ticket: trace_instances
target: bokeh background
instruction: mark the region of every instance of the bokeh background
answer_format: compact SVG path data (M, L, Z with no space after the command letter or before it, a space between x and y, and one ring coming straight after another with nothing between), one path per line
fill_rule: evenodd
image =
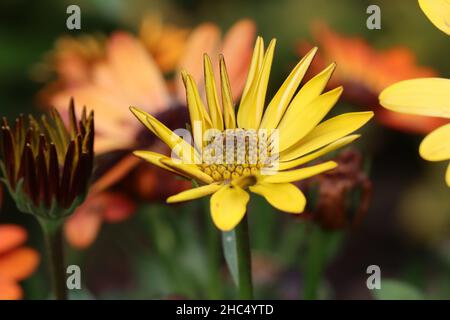
M417 56L417 65L430 67L444 77L450 75L450 48L447 37L431 25L414 0L358 1L295 0L209 1L180 0L176 1L121 1L117 0L65 1L40 1L2 0L0 7L0 114L12 120L20 113L41 113L37 95L44 85L35 69L58 38L64 35L99 34L107 35L118 29L136 33L145 14L159 15L164 22L189 29L209 20L225 30L241 18L254 19L259 34L267 40L275 36L278 40L270 83L272 95L299 59L299 45L304 42L318 44L312 32L315 21L325 22L331 30L343 35L365 39L376 51L395 46L404 46ZM373 187L373 194L369 209L357 227L320 234L327 245L323 253L326 258L318 299L365 299L380 298L380 293L368 290L366 284L368 265L380 265L383 281L389 281L381 294L381 298L450 298L450 204L449 190L444 181L445 164L424 162L416 152L423 135L389 127L373 120L363 131L363 138L352 147L361 153ZM102 299L231 298L235 292L219 251L221 282L211 281L208 266L215 247L208 233L212 231L202 201L174 207L140 201L134 214L124 222L104 224L96 241L89 247L82 250L69 247L67 263L82 266L83 291L72 291L73 297ZM291 299L303 298L305 271L312 262L307 249L315 231L305 219L295 219L285 214L278 214L258 199L251 202L251 233L258 298ZM28 245L42 252L43 247L41 232L33 218L18 212L9 196L4 194L0 223L15 223L25 226L29 233ZM48 297L48 285L45 266L43 261L33 276L23 282L26 299L44 299ZM71 4L80 5L82 14L82 30L70 31L66 29L66 7ZM366 25L366 8L373 3L381 7L382 30L367 30ZM341 101L336 108L337 113L350 110L373 109L372 99L364 106Z

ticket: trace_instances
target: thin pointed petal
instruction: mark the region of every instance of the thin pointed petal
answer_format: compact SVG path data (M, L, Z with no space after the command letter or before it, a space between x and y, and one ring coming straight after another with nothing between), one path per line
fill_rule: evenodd
M274 38L270 43L266 53L265 54L261 67L256 78L257 82L253 83L246 96L242 98L238 112L238 123L239 127L247 129L257 129L260 124L263 112L269 78L275 49L276 41Z
M184 177L189 178L189 175L185 175L181 172L174 169L162 163L163 162L159 161L163 159L170 160L170 158L164 155L155 152L149 151L145 151L141 150L143 151L134 151L133 154L138 157L152 164L176 174Z
M312 166L293 170L280 172L276 173L272 175L267 175L261 176L263 182L270 183L286 183L293 182L305 179L319 174L326 171L333 169L337 167L337 163L332 161L327 162Z
M328 113L338 100L343 91L343 87L338 87L319 96L306 106L298 107L294 106L293 111L289 116L284 117L278 127L280 136L279 151L282 152L296 143L314 129L317 125Z
M258 36L256 40L254 49L247 78L246 84L245 84L242 95L243 100L247 95L253 85L256 85L257 78L258 76L259 70L261 66L264 54L264 42L262 37Z
M223 56L220 56L220 71L221 83L222 103L224 115L224 121L226 129L232 129L236 128L236 120L235 109L232 96L231 88L224 59Z
M167 199L167 203L174 203L197 199L202 197L207 196L215 192L221 188L221 185L217 183L213 183L215 184L211 184L187 190L172 196Z
M260 128L271 129L276 128L279 123L298 87L310 65L317 51L317 47L315 47L306 54L292 71L281 87L271 101L265 112Z
M279 165L278 170L285 170L297 167L320 157L333 151L343 147L351 143L361 136L356 134L354 135L350 135L335 141L317 151L296 159L285 162L281 162Z
M195 165L184 164L175 162L170 159L161 159L160 161L165 165L181 173L206 184L210 184L214 182L214 179L210 176L202 171Z
M199 156L195 149L181 137L176 134L151 115L139 109L134 107L130 107L130 109L133 113L141 122L164 142L168 145L171 150L187 163L196 163L196 161L199 161Z
M288 149L280 153L280 161L287 161L295 159L329 144L357 130L370 120L374 116L373 112L354 112L352 113L346 113L332 118L321 123L302 139L298 142Z
M209 57L206 53L204 56L204 63L205 83L206 95L208 103L208 106L213 127L223 131L223 119L217 91L215 81L212 64Z

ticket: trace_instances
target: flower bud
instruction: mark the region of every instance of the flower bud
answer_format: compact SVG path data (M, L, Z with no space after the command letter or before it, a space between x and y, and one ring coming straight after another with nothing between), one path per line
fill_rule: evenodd
M317 203L311 213L312 219L318 223L323 228L329 230L334 230L350 228L354 227L360 224L368 209L372 192L372 184L363 169L363 163L361 154L356 151L351 150L347 150L338 155L336 161L339 165L335 169L315 177L310 187L317 188Z
M19 117L11 127L4 117L1 126L0 155L0 167L4 182L20 211L35 215L41 218L58 219L71 214L84 200L93 168L94 124L94 119L92 111L88 116L84 108L80 122L76 119L73 99L70 106L68 126L66 127L59 113L54 108L48 117L43 115L39 122L31 114L26 120L24 116Z

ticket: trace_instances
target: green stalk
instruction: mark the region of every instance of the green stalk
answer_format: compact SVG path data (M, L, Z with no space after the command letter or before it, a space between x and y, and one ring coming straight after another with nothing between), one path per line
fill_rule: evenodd
M66 271L64 255L63 238L62 226L63 226L62 221L57 221L38 219L42 227L46 243L49 262L49 267L54 297L57 300L68 300L66 280Z
M243 300L249 300L253 299L252 271L251 255L250 246L249 235L249 231L247 218L246 214L243 219L235 229L236 245L237 255L238 279L239 293L239 298Z
M214 226L208 213L209 210L203 210L206 218L207 238L208 280L208 294L210 299L220 299L222 296L221 271L221 253L220 249L221 245L221 241L219 233L215 226ZM209 209L209 202L204 201L204 208L206 208L207 203Z
M303 298L306 300L314 300L319 298L319 291L326 265L336 254L341 246L343 238L343 233L340 231L331 231L322 229L321 227L313 222L306 226L310 228L308 238L306 257L304 268L305 282L304 287Z
M306 263L305 270L305 279L304 292L303 296L305 300L316 300L318 297L318 292L321 282L323 272L326 253L326 239L324 239L324 233L319 226L312 224L309 226L312 228L311 232L309 236L309 241L307 249Z

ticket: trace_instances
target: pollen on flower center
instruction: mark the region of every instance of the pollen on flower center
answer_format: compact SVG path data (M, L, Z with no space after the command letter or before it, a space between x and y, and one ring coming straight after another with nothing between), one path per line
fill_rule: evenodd
M228 129L224 131L214 130L206 140L203 150L201 169L216 181L223 181L235 179L244 176L256 175L264 168L272 166L275 160L275 146L274 139L275 135L267 130L241 129Z

